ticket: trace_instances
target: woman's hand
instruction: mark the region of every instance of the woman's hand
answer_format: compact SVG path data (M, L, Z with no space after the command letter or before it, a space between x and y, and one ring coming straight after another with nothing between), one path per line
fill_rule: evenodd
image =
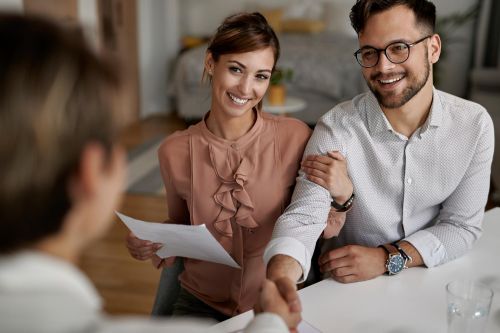
M347 161L341 153L337 151L328 152L327 156L319 155L309 155L301 162L302 170L305 172L307 179L323 187L329 191L332 197L337 203L342 205L349 199L353 192L353 185L348 175L347 168Z
M147 260L152 258L155 254L162 246L162 244L154 243L150 241L142 240L138 238L131 232L126 236L126 246L128 250L132 257L138 260Z
M142 240L138 238L131 232L126 236L126 245L128 250L132 257L138 260L146 260L151 259L153 265L157 268L165 267L169 267L173 265L176 257L175 256L166 258L163 259L156 255L156 253L163 245L159 243L154 243L150 241Z

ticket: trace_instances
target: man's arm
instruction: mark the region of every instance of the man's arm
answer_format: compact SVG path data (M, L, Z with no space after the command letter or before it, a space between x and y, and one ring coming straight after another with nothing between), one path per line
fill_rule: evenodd
M287 277L296 283L303 274L302 269L299 263L293 258L289 256L285 255L277 255L272 257L268 264L267 269L267 276L269 280L275 281L283 277Z
M422 258L423 263L428 267L436 266L460 257L469 250L482 233L482 221L489 191L491 167L494 149L494 133L492 121L485 109L480 118L473 121L478 123L475 127L477 135L477 140L470 143L470 149L475 150L471 160L459 184L442 204L434 225L408 236L403 239L417 249Z
M362 281L372 279L385 273L386 271L386 264L388 256L387 251L379 247L374 248L356 245L349 245L333 250L329 251L320 256L319 261L321 272L329 274L334 279L339 282L348 283ZM423 260L416 248L407 242L402 242L398 244L404 252L412 258L412 262L407 262L407 267L423 266ZM392 248L392 252L398 252L397 248L390 244L386 244L386 248Z
M330 191L323 186L330 187L330 182L326 182L321 186L308 179L306 174L301 171L297 180L290 204L278 220L275 225L271 241L266 248L264 255L264 260L267 265L274 256L282 255L290 257L296 260L300 267L300 273L292 269L293 274L288 276L295 281L299 277L299 282L308 275L311 263L311 259L317 240L321 235L327 225L327 221L331 206L332 198ZM304 156L320 155L327 156L329 151L337 151L345 155L345 150L339 138L333 132L330 124L335 123L332 118L336 112L331 111L319 120L305 149ZM283 270L290 266L284 265L277 259L279 264L274 264L268 274L284 274ZM330 167L324 168L323 160L320 164L316 159L311 162L323 170L320 179L331 174ZM325 159L327 164L331 164L332 160L331 156ZM333 164L340 164L345 167L344 161L338 161ZM305 167L312 167L311 163ZM341 155L336 157L341 160Z

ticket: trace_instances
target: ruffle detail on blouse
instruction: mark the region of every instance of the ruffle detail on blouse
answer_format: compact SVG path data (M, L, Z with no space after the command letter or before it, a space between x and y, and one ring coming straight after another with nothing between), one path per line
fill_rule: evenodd
M252 216L254 210L254 206L250 197L245 188L249 177L254 169L255 163L255 158L258 158L256 147L251 148L245 152L245 156L241 157L237 150L229 149L217 149L214 145L209 145L211 163L221 183L217 191L213 196L214 200L220 207L220 211L214 224L214 228L221 234L228 237L232 237L231 217L238 224L243 227L252 229L259 226ZM239 165L234 172L232 166Z

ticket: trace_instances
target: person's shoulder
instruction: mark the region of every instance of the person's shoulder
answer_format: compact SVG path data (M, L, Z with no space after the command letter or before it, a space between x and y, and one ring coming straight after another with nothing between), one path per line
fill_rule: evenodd
M199 132L200 122L183 130L179 130L166 137L160 145L158 149L158 155L160 162L170 158L174 156L179 159L180 158L189 156L189 145L190 137L194 135L199 135L200 131Z
M324 126L330 128L334 127L338 129L343 128L349 128L352 123L359 123L362 113L366 108L368 96L368 93L362 93L349 100L341 102L334 106L319 119L316 127L320 128Z
M487 111L483 106L476 102L468 100L458 96L438 90L436 90L440 100L443 107L451 111L455 112L459 112L465 115L470 116L480 114L487 113Z
M491 117L486 109L478 103L438 90L435 90L438 96L442 107L452 118L456 122L460 122L466 125L474 125L480 123L487 124L492 123Z
M363 93L358 95L353 98L339 103L323 115L320 119L321 120L329 122L333 120L347 119L351 119L359 116L359 110L363 108L363 105L367 103L368 93Z

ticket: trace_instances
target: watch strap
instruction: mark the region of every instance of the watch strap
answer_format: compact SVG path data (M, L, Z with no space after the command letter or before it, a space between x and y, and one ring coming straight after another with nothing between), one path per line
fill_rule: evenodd
M390 251L384 246L386 245L380 245L377 247L384 249L387 255L391 254L390 253Z
M331 207L333 207L336 211L337 212L346 212L351 208L354 201L355 196L354 191L349 198L344 204L340 204L335 201L336 200L332 198Z
M404 258L409 262L411 263L412 262L412 258L402 249L398 243L399 242L392 242L391 245L395 247L403 257Z

